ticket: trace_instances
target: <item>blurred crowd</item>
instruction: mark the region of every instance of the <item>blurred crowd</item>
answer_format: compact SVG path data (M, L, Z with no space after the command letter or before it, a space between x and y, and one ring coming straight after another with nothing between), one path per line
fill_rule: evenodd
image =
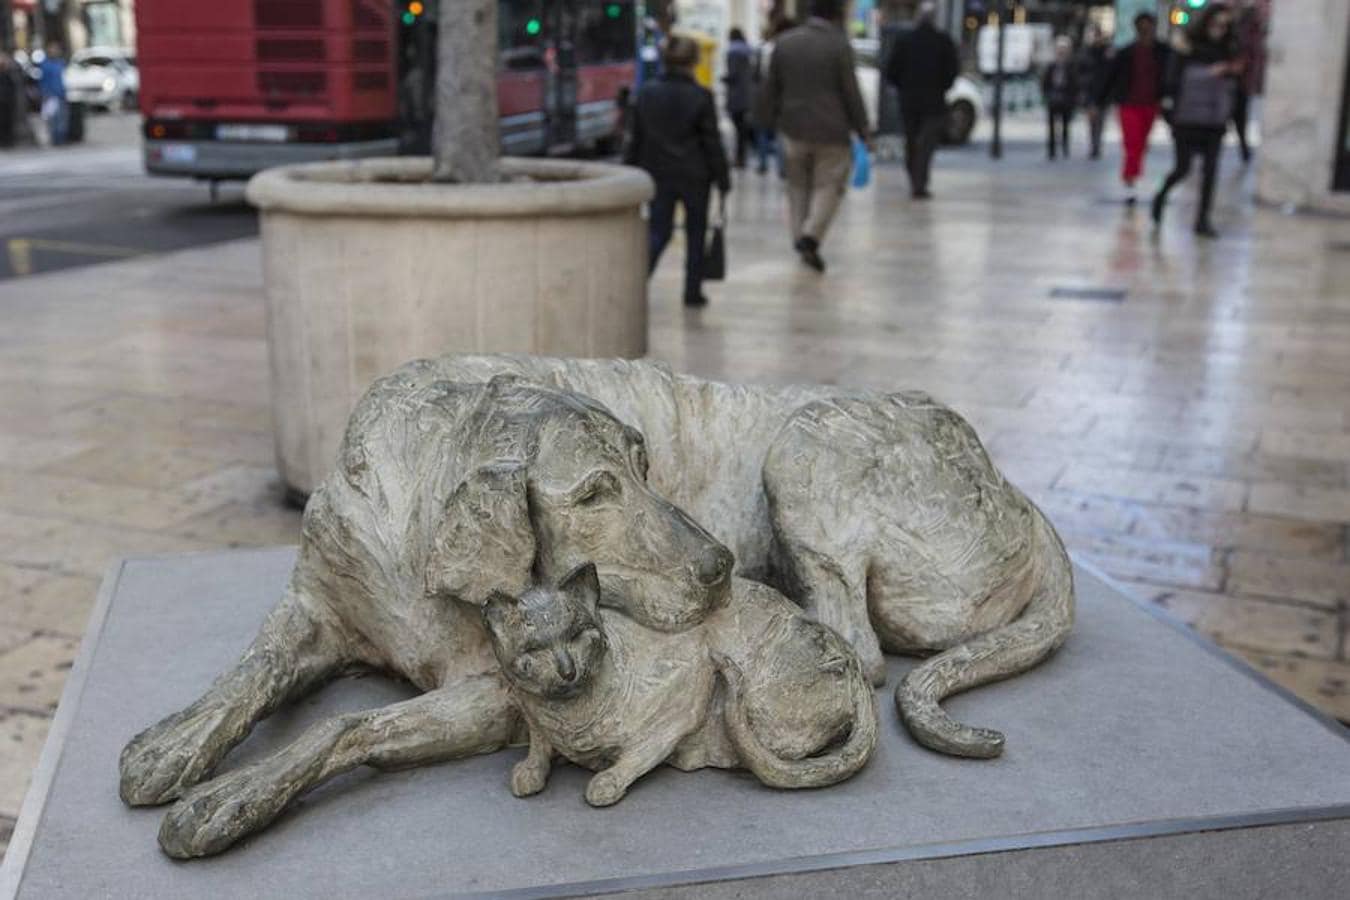
M1151 219L1160 226L1170 191L1189 175L1194 158L1201 158L1202 182L1194 229L1199 236L1215 237L1211 216L1222 138L1230 126L1235 130L1242 161L1250 161L1252 154L1248 133L1249 103L1258 78L1254 61L1262 38L1261 27L1250 5L1237 10L1225 3L1213 2L1204 7L1185 28L1173 28L1167 42L1158 38L1158 22L1152 14L1140 13L1133 21L1136 40L1114 51L1107 35L1090 28L1082 47L1075 47L1071 37L1061 35L1056 41L1054 61L1042 72L1041 84L1047 115L1047 158L1069 157L1071 123L1080 108L1087 117L1089 157L1100 158L1102 132L1110 107L1116 108L1122 139L1122 179L1128 205L1136 202L1135 186L1143 174L1147 146L1157 119L1162 118L1171 132L1175 150L1175 164L1150 202Z

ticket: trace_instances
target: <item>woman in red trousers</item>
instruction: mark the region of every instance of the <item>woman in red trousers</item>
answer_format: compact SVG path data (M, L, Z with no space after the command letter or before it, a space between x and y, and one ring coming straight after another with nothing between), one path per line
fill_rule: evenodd
M1111 102L1117 103L1124 147L1122 178L1127 190L1126 203L1134 204L1136 198L1134 185L1143 172L1143 160L1151 130L1159 112L1169 57L1168 47L1156 40L1156 18L1148 13L1140 13L1134 20L1137 41L1122 48L1114 57L1099 99L1101 105Z

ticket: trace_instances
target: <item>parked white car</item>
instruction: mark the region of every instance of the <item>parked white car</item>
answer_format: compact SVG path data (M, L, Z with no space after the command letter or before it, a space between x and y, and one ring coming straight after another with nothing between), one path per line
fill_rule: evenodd
M65 84L68 101L105 109L134 109L137 103L139 79L133 50L124 48L95 47L77 51L73 56L65 74Z
M977 121L984 115L984 101L980 83L972 77L963 74L958 76L946 95L948 110L947 132L944 138L945 143L959 145L969 142ZM862 38L852 40L859 83L870 116L875 119L878 107L878 98L881 87L881 74L878 69L880 51L879 40Z

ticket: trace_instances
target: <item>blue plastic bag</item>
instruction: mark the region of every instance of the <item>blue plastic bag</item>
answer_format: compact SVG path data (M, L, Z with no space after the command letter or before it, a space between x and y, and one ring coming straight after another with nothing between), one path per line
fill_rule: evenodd
M853 166L852 187L859 189L867 187L870 182L871 164L869 152L864 142L855 136L852 140Z

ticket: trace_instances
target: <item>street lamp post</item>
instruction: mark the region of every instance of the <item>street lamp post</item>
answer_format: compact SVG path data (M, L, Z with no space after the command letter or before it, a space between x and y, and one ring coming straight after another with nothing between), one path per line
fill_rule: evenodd
M1005 35L1005 0L996 0L995 6L998 18L997 43L995 69L993 127L993 137L990 150L991 158L998 159L1002 157L1001 127L1003 108L1004 59Z

